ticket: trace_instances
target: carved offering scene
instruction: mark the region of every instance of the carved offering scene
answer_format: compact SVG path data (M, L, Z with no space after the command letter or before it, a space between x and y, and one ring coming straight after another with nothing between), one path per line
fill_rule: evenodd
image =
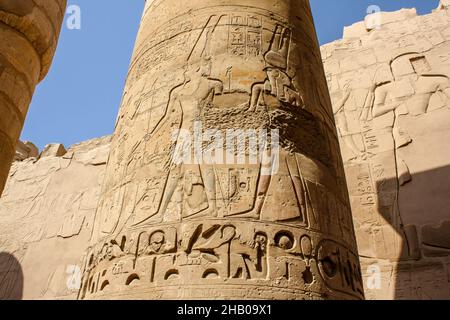
M247 316L257 311L275 315L278 304L292 307L297 313L302 300L349 300L364 304L364 300L450 300L450 0L404 1L379 0L375 5L367 1L287 0L148 0L132 1L0 0L0 300L146 300L154 314L158 308L169 318L214 318L214 305L234 308L231 315ZM399 9L408 4L418 8Z
M209 298L317 299L332 298L361 299L364 295L346 186L332 110L320 57L320 52L308 1L283 1L281 7L269 2L261 4L249 1L197 1L180 11L173 1L147 3L139 32L117 121L94 225L90 252L86 254L80 299L95 299L104 297L129 298L141 294L148 298ZM301 19L291 19L289 11L296 12Z

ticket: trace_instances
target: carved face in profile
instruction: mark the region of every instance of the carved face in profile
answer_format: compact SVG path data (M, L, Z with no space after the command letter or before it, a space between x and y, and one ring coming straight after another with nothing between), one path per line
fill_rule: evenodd
M390 64L392 75L394 80L398 81L406 77L412 77L413 81L415 79L414 77L429 73L431 68L425 56L421 54L417 53L407 53L399 56L392 60Z
M211 75L212 63L211 58L209 57L205 58L203 58L202 61L200 69L201 75L204 77L208 77Z
M184 73L183 73L185 81L190 81L198 77L199 73L201 70L201 68L200 67L189 64L187 64L184 69Z
M165 242L165 240L164 233L161 231L156 231L150 236L149 243L149 249L151 252L155 252L155 253L160 251Z
M266 250L267 242L267 237L265 234L261 233L258 233L255 235L254 242L255 249L259 250L264 251Z

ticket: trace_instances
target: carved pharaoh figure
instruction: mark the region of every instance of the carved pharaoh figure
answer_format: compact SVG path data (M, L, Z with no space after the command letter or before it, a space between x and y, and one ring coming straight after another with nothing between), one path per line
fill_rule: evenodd
M401 156L403 148L414 142L408 133L401 126L405 117L419 117L448 106L450 101L450 81L447 75L432 69L428 63L426 55L416 52L407 52L396 56L385 66L381 66L376 70L370 87L366 89L359 88L356 82L346 84L343 89L341 99L334 104L334 111L344 152L350 181L358 180L358 193L363 193L361 204L365 209L360 212L368 211L373 200L376 200L376 209L394 228L398 234L394 235L398 243L404 242L406 249L402 251L402 259L420 259L420 252L417 233L415 225L407 225L399 209L399 188L412 180L408 164ZM387 238L392 231L386 228L380 231ZM382 68L390 71L379 77ZM397 253L385 253L394 257ZM375 191L373 198L368 195ZM353 210L360 210L358 206Z
M198 121L202 106L212 101L214 95L222 93L223 89L222 81L210 78L210 57L205 57L204 64L200 67L193 67L188 64L185 71L183 84L171 91L168 107L169 112L176 112L176 108L180 108L179 112L179 118L175 121L180 123L179 128L176 134L173 149L174 156L183 162L187 155L191 163L172 164L165 191L158 212L153 213L154 217L163 215L179 183L180 178L184 178L185 183L184 191L187 198L186 202L188 207L184 216L190 216L209 208L213 215L215 211L215 185L214 174L211 167L204 166L200 166L196 154L192 152L190 136L186 142L183 136L178 133L193 132L194 126L194 121ZM135 224L139 224L150 218L148 208L144 208L135 217ZM196 186L202 188L201 195L194 195ZM173 121L170 116L162 121ZM155 130L161 129L157 126ZM150 137L154 132L150 132Z
M353 228L336 135L317 42L308 1L282 1L277 4L270 1L203 0L184 2L182 7L174 0L147 2L116 126L116 131L91 243L88 251L79 299L92 299L104 297L127 298L201 298L316 299L331 298L362 299L363 293ZM115 244L111 260L94 258L101 254L104 244ZM293 12L302 19L293 19Z

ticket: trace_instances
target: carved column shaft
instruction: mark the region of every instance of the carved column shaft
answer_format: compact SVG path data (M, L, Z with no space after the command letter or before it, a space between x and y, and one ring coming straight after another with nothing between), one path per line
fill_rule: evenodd
M305 0L264 1L260 0L199 0L193 1L147 1L118 118L95 224L92 245L87 256L80 298L145 298L154 299L177 298L286 299L363 298L361 277L348 198L331 106L309 3Z
M16 144L21 132L31 99L37 83L43 79L48 72L56 47L66 4L66 0L44 0L26 1L0 0L0 116L0 195L4 187L15 151Z

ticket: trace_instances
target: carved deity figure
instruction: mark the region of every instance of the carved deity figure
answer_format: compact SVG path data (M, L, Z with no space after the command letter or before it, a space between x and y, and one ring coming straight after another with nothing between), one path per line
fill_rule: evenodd
M266 73L267 77L264 82L253 84L252 89L249 111L255 111L260 104L261 100L266 92L275 97L281 101L286 102L298 107L303 107L303 99L298 91L294 86L291 76L287 75L288 61L288 57L291 40L291 32L289 28L285 28L281 26L277 26L274 32L270 47L264 56L266 66L264 70Z
M433 94L439 94L444 101L450 99L450 81L448 76L439 74L432 72L426 60L426 57L418 54L405 54L394 59L391 63L391 68L394 81L389 83L384 84L377 86L375 102L373 109L373 117L378 117L395 110L405 103L408 113L412 115L418 115L427 113ZM415 93L414 95L410 93L406 100L396 99L394 91L399 89L396 85L402 84L402 82L410 85L414 91L409 91Z
M115 297L177 298L280 299L363 298L363 293L351 284L363 282L359 273L349 273L346 283L342 272L333 272L349 263L359 268L343 171L332 114L308 0L287 1L226 0L188 1L147 1L117 125L96 221L94 245L86 256L93 256L84 273L80 298ZM330 257L328 252L318 253L324 240L334 243L342 253L342 259L335 262L329 275L321 272L320 265ZM112 260L95 258L105 245L121 243L122 253L111 255Z
M373 95L374 97L373 89L370 89L365 100L364 106L360 108L356 105L350 102L352 93L350 87L350 83L346 83L343 90L343 96L337 103L333 104L333 110L339 134L341 138L350 151L351 155L350 159L363 159L366 157L366 153L364 149L357 145L355 138L361 131L361 123L370 120L368 111L372 108L373 102Z
M195 153L191 143L192 134L185 136L180 135L175 137L173 153L178 159L182 159L181 163L171 163L169 175L161 203L158 211L149 216L147 210L142 210L134 217L134 225L139 224L153 217L161 221L174 194L181 181L184 180L183 190L186 201L184 216L189 217L201 213L205 215L216 215L215 196L215 175L213 166L202 164ZM178 133L192 133L194 129L194 122L199 120L202 109L206 104L213 102L214 96L223 93L223 81L211 78L211 58L208 53L209 49L210 33L207 34L203 59L201 66L186 65L184 73L184 80L182 84L174 88L170 94L167 110L169 114L161 123L172 120L170 113L178 112L180 125ZM190 153L187 158L191 159L190 163L182 163L186 157L186 153ZM161 127L157 126L150 136ZM188 142L183 138L188 137Z

